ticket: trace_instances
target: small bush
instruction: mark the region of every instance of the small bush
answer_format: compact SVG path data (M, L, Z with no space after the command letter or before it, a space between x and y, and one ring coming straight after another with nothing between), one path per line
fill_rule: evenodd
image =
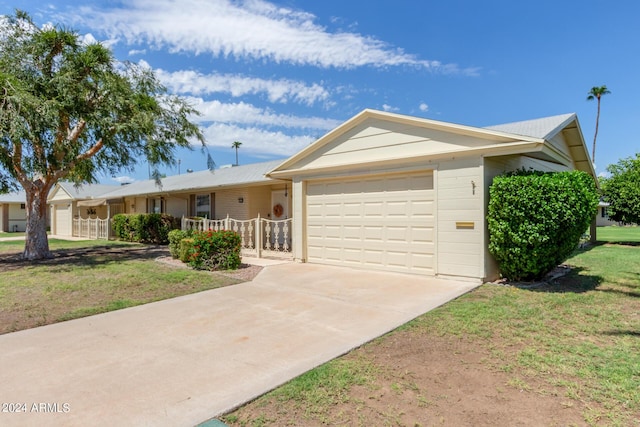
M237 269L241 263L241 239L239 234L230 230L197 232L193 233L193 252L189 261L189 264L196 269L219 270Z
M191 237L193 233L189 230L184 231L179 229L175 229L168 232L169 251L172 257L178 259L180 255L180 244L183 239Z
M581 237L588 228L596 213L598 202L598 198L594 180L590 175L580 171L554 173L518 171L496 177L491 185L487 223L489 231L489 250L498 262L503 276L513 280L528 280L540 278L568 258L577 247Z
M179 243L179 252L178 257L183 263L187 263L190 261L193 250L194 242L193 238L182 238Z
M164 244L168 244L168 232L178 227L178 219L170 215L153 213L151 214L118 214L113 217L113 228L115 236L121 240L144 243Z

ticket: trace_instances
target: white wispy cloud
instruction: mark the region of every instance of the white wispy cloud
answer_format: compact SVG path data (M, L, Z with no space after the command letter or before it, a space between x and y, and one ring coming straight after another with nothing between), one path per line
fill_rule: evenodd
M131 0L125 8L99 8L92 6L80 6L64 16L66 21L85 24L130 44L148 44L151 49L167 49L173 52L208 53L217 56L264 60L300 65L309 65L325 68L354 68L363 66L382 67L408 65L443 73L477 74L477 69L461 69L455 64L444 64L439 61L420 58L375 38L354 32L331 32L316 22L317 18L313 14L275 5L263 0L183 0L179 2L170 0Z
M309 133L302 135L288 135L279 131L271 131L255 127L241 127L233 124L215 123L203 129L203 133L207 142L208 146L214 147L229 148L232 141L241 141L243 151L252 153L252 155L260 154L282 156L290 156L308 145L322 135Z
M129 57L130 56L142 55L146 54L146 49L133 49L128 52Z
M399 108L395 107L392 106L387 104L383 104L382 107L384 111L389 112L395 112L399 111Z
M286 79L271 80L240 75L224 74L205 74L188 70L170 72L157 68L156 74L163 84L173 92L178 94L207 95L215 93L228 93L235 97L251 94L265 94L270 102L277 103L297 102L310 106L318 102L326 102L330 95L327 89L316 83L308 85L303 82Z
M195 97L186 97L185 99L203 115L198 117L194 117L194 121L201 123L216 122L271 127L294 128L326 131L339 125L341 122L337 120L318 117L303 117L285 114L277 114L267 109L257 107L251 104L242 102L236 103L224 103L214 99L210 101Z
M425 112L429 111L429 106L425 103L421 103L419 106L420 111Z
M121 184L126 184L131 183L137 181L133 178L131 177L124 175L126 176L122 176L112 177L111 179Z

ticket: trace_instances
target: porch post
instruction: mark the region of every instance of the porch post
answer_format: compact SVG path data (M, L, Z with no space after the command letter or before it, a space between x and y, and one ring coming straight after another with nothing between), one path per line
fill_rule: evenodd
M257 258L261 258L262 246L262 237L261 220L259 212L258 215L256 219L254 220L256 221L255 226L255 240L256 256Z
M111 204L107 203L107 212L106 225L107 229L106 238L108 240L110 240L111 235L110 218L110 205Z

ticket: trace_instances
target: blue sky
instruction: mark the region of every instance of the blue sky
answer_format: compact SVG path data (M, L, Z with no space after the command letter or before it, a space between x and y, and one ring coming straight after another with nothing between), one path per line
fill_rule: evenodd
M604 1L594 0L480 1L467 0L321 1L299 0L266 1L196 0L61 1L45 2L0 0L0 14L11 13L16 7L28 11L38 24L60 23L92 39L108 43L118 59L144 63L153 68L171 92L189 98L203 114L199 119L211 154L218 166L236 162L232 142L240 140L239 163L244 164L289 156L365 108L370 108L479 127L573 112L577 113L586 143L590 150L595 126L596 103L585 101L590 87L606 85L612 93L603 98L596 158L597 172L602 174L607 165L640 152L640 72L640 3L635 0ZM206 156L198 150L177 152L181 171L207 169ZM141 163L134 172L101 179L105 183L148 178L147 163ZM178 167L163 169L167 175L178 174Z

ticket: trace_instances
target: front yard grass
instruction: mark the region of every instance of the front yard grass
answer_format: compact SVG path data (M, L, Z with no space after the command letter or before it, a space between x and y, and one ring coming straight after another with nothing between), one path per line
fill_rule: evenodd
M237 279L209 272L168 266L157 262L156 257L169 254L167 248L126 243L122 242L50 240L50 246L56 257L51 260L35 263L23 262L18 257L24 246L24 241L0 242L0 334L58 322L147 303L238 283Z
M307 373L224 417L230 425L481 425L604 425L623 426L640 425L640 243L640 227L607 227L598 229L599 243L577 251L566 263L573 268L570 273L545 286L531 287L486 284L463 296L346 355Z

